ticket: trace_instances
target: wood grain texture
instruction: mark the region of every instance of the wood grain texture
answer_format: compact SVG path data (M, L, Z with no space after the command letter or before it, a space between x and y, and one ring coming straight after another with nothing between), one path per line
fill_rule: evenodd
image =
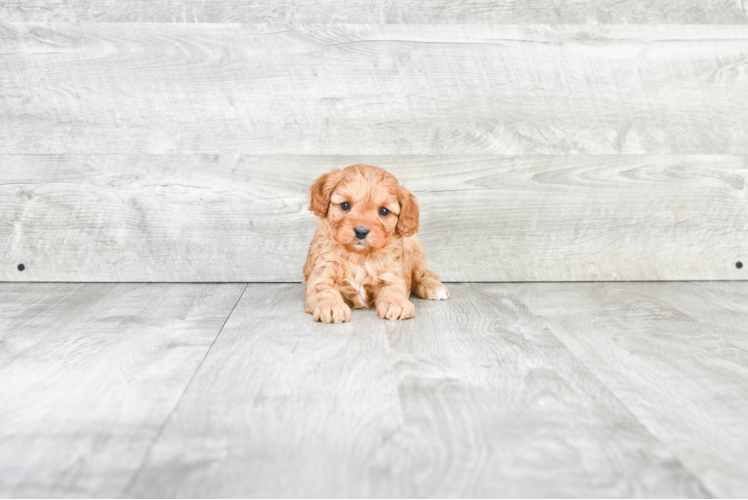
M161 284L4 284L0 284L0 469L0 497L117 497L135 474L147 452L238 299L245 285L182 284L177 286Z
M493 286L454 285L451 300L438 303L416 300L416 319L396 324L377 319L373 310L354 311L351 324L317 325L303 310L301 285L250 284L127 495L141 497L470 497L538 496L607 497L651 496L700 497L709 495L669 452L647 432L613 396L513 295Z
M405 453L396 462L401 478L418 478L407 481L406 497L627 497L708 495L671 454L644 429L606 388L580 363L516 297L508 287L482 284L451 285L452 296L446 307L439 303L417 300L417 321L386 323L404 419L401 448Z
M316 177L333 168L363 162L385 167L416 194L422 209L420 233L430 266L446 281L525 281L746 279L746 268L736 269L737 260L748 264L748 158L741 156L392 156L113 155L13 155L0 157L0 235L0 281L301 281L303 264L315 227L308 206L308 187ZM16 270L19 262L27 266L23 272Z
M389 467L385 444L397 430L401 418L397 391L389 359L384 324L372 310L362 311L354 322L334 326L315 323L310 315L303 313L303 293L301 285L250 284L195 378L141 472L126 496L145 497L333 497L387 496L381 481Z
M122 153L381 154L748 154L747 99L748 26L436 25L326 25L91 23L4 23L0 25L0 153Z
M510 288L550 329L615 395L647 428L651 433L677 455L678 459L716 496L742 498L748 494L748 370L748 343L746 339L748 283L659 283L607 284L572 284L524 285Z
M501 24L526 23L568 24L587 23L591 24L660 23L704 24L719 23L736 24L748 22L745 4L739 1L723 0L693 0L676 2L671 0L602 0L535 0L519 2L508 0L467 0L456 2L440 0L378 1L348 0L283 0L261 2L256 0L192 0L188 2L173 0L150 1L146 0L109 1L81 0L6 0L0 6L0 17L8 21L41 21L156 22L192 22L353 23L403 23L424 24L497 23Z
M692 322L694 317L703 327L717 333L723 339L741 349L748 351L748 338L746 325L743 320L748 317L748 304L745 287L740 285L724 285L713 282L694 283L682 286L670 285L664 286L668 292L664 294L657 293L662 288L643 286L644 291L655 294L661 300L670 305L673 309L685 312Z

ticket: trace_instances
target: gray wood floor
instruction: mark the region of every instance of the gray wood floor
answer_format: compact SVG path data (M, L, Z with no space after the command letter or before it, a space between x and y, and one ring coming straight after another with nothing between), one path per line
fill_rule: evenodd
M304 313L300 284L133 284L0 283L0 496L223 497L249 496L412 497L570 497L748 497L748 282L657 283L452 284L450 301L436 303L416 299L416 319L403 322L381 321L373 311L354 311L351 324L319 325Z

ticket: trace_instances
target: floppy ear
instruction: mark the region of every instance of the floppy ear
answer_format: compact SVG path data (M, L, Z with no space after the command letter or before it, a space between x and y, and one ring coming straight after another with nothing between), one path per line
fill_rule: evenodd
M326 216L328 209L331 195L335 186L340 179L342 172L337 169L329 173L321 176L314 182L310 188L310 193L311 197L309 210L314 212L314 214L320 217Z
M415 197L408 191L404 187L400 187L397 196L400 207L400 213L397 225L397 229L400 234L404 236L412 236L417 233L419 226L419 208Z

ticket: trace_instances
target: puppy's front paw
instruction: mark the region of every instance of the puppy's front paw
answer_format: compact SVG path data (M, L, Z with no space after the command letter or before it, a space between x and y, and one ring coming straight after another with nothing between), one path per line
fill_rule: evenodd
M415 309L413 303L405 298L397 298L379 302L376 307L377 312L380 318L392 320L400 320L409 319L414 317Z
M318 304L313 311L313 315L315 320L326 324L335 323L350 322L351 310L349 306L340 301L325 301Z
M450 295L448 289L441 283L435 280L431 280L428 282L420 283L415 290L415 294L422 299L435 300L446 300Z

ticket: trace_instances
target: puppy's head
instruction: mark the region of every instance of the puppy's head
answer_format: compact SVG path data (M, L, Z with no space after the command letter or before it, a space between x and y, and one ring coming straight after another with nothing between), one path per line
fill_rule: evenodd
M398 183L395 177L381 168L364 165L354 165L341 170L335 170L318 178L310 188L311 198L310 208L330 229L336 241L351 251L366 253L386 246L402 236L412 236L418 231L419 219L419 211L415 197Z

